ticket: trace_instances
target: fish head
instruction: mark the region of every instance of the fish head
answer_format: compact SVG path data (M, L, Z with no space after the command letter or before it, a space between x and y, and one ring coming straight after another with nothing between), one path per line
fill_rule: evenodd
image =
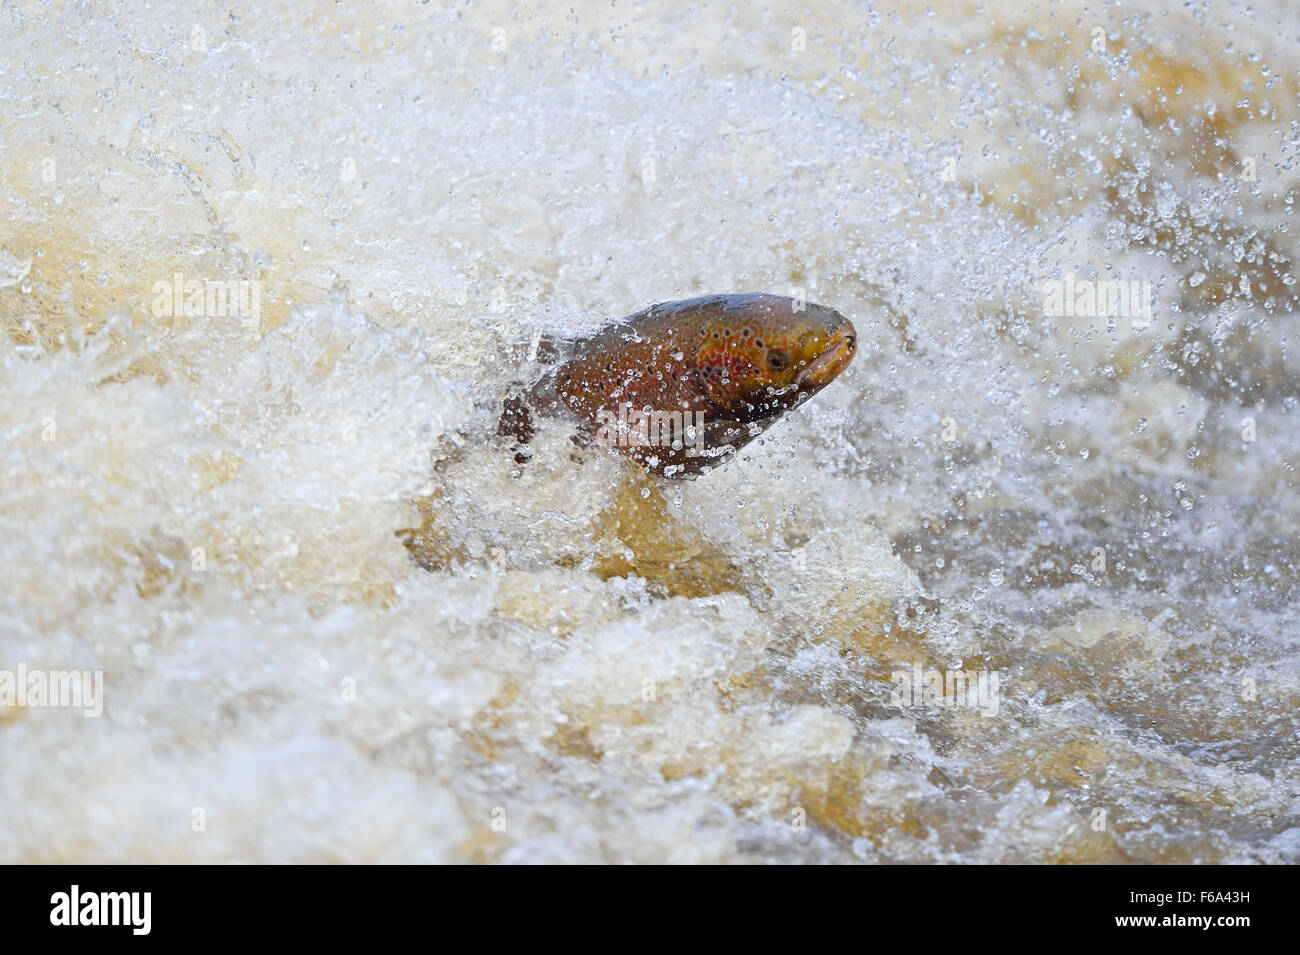
M713 406L741 421L755 421L787 411L827 385L847 367L856 353L856 332L851 322L832 308L771 295L733 296L705 321L699 332L693 357L703 392Z

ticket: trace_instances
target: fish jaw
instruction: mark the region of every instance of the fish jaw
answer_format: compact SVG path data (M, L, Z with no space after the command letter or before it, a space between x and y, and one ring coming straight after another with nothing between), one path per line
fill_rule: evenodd
M856 332L852 324L845 319L832 335L830 341L820 354L806 365L797 375L796 382L800 390L808 392L819 390L831 382L848 367L856 353Z

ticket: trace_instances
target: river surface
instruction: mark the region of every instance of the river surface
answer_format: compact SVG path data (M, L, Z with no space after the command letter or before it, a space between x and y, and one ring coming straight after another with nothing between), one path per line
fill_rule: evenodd
M1296 862L1300 857L1298 588L1300 339L1295 288L1300 11L1291 3L805 3L791 6L532 3L16 3L0 8L0 670L98 672L103 712L0 700L0 862ZM545 422L524 465L495 433L496 417L538 334L581 335L654 302L742 290L805 295L855 321L861 351L845 375L713 474L667 483L572 440L568 422Z

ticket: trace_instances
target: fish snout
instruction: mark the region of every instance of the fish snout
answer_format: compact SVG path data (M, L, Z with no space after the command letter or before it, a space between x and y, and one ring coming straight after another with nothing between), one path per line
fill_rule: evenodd
M828 384L842 372L849 365L856 353L856 331L853 325L845 318L832 333L829 341L826 346L800 373L797 380L800 387L818 389Z

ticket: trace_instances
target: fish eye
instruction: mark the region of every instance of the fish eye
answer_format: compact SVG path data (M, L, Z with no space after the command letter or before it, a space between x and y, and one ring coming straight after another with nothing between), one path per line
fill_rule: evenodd
M768 367L772 370L777 371L783 370L787 367L789 360L787 354L779 349L773 348L768 350L766 358Z

